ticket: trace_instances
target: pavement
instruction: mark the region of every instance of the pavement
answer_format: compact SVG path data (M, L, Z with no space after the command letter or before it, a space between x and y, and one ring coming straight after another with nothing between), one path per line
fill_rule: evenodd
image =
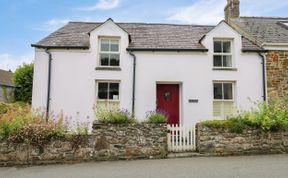
M266 155L264 156L217 157L204 157L182 158L155 160L118 161L106 162L96 162L76 164L66 165L52 165L44 166L22 167L0 167L0 178L195 178L273 178L288 178L288 155Z

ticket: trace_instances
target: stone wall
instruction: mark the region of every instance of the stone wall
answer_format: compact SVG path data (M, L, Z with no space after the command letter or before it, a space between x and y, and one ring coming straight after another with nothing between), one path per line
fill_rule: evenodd
M267 80L268 96L270 99L282 97L288 92L288 51L271 51L266 55L267 61L266 65L267 67Z
M259 129L247 127L241 134L231 133L228 129L218 128L212 128L204 126L201 124L197 124L197 148L199 153L203 153L207 155L234 155L257 154L269 154L284 153L288 153L288 132L281 131L277 132L263 133Z
M89 161L110 160L152 158L162 158L167 156L167 136L166 125L137 124L123 125L114 125L98 124L94 126L94 134L87 136L80 136L67 140L54 140L45 145L35 146L23 143L23 144L8 143L7 141L0 141L0 165L15 165L38 164L43 164L64 163Z

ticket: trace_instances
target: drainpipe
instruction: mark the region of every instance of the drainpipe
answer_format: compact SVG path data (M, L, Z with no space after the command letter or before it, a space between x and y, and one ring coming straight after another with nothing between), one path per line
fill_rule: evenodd
M133 77L132 81L133 79L132 83L133 82L132 86L133 84L132 95L132 115L134 118L135 114L135 96L136 80L136 57L134 53L131 52L133 51L128 51L129 53L133 58Z
M259 53L258 54L261 58L262 60L262 64L261 62L262 66L262 70L263 82L263 99L265 103L267 101L266 88L266 58L265 54Z
M51 90L50 92L51 88L51 69L52 59L52 55L48 48L46 48L45 51L48 55L48 78L47 93L46 114L46 122L48 122L50 109L50 98Z

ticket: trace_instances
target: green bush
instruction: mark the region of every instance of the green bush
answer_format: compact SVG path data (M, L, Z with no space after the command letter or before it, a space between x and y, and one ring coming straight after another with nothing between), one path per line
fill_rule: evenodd
M168 118L166 113L159 111L150 111L146 113L146 118L148 123L152 123L156 124L167 123Z
M32 97L32 92L33 74L33 64L23 64L22 66L18 67L13 75L13 81L14 83L17 87L15 93L15 100L24 102L31 103Z
M206 121L202 123L208 127L221 128L228 128L231 132L235 132L239 133L242 132L244 128L248 126L258 128L265 132L283 130L288 130L288 98L283 98L285 99L272 101L269 104L265 103L258 104L258 107L248 112L242 112L237 115L229 117L225 120L217 121Z
M98 120L104 123L119 124L123 124L123 123L127 124L128 123L132 123L136 121L132 118L132 117L131 113L127 110L126 109L112 110L106 110L96 109L96 116Z

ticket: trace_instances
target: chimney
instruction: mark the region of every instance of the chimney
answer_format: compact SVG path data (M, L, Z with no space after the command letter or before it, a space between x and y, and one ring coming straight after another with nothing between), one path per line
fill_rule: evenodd
M239 17L240 13L240 4L239 0L227 0L227 5L226 5L224 10L225 14L225 21L229 23L230 21L230 19L237 18Z

